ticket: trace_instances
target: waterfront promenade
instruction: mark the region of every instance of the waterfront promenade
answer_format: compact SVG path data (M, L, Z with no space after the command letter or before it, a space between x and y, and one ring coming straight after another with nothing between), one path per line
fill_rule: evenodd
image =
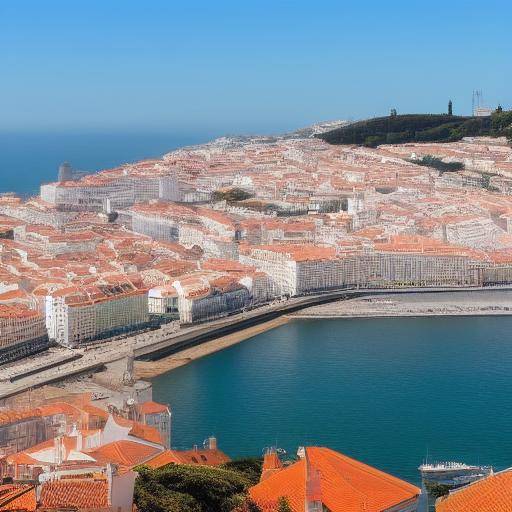
M447 293L452 297L470 297L474 293L492 294L498 291L512 290L510 286L495 288L480 288L462 289L458 288L428 289L341 290L294 298L281 301L207 323L193 326L180 326L176 323L167 324L156 330L113 340L106 340L86 348L72 350L61 347L55 348L45 354L22 360L4 367L0 371L0 401L33 388L62 381L73 376L100 371L111 363L122 360L131 355L137 360L152 361L179 354L196 346L211 343L205 350L195 350L189 359L197 358L227 346L221 339L238 332L233 344L255 335L254 327L262 324L269 323L268 329L273 327L272 321L284 315L291 315L312 307L339 307L342 299L359 299L366 296L400 296L403 305L412 294L420 294L442 296ZM457 314L510 314L510 311L478 310L470 299L466 307L460 307ZM155 371L145 374L149 377L171 368L177 365L155 365ZM366 316L363 310L354 309L350 316ZM315 313L301 313L307 317L319 318L323 314ZM445 314L441 308L434 314L441 315ZM384 314L381 316L397 316Z

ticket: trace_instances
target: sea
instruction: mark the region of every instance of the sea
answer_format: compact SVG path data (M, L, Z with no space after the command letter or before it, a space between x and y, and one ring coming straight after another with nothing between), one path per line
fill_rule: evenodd
M38 194L40 184L57 180L58 166L64 161L68 161L76 171L92 172L147 158L160 157L165 153L181 147L207 142L214 138L214 134L195 134L134 132L124 133L71 133L36 132L12 133L0 132L0 193L13 192L25 197Z
M220 448L232 457L261 456L267 447L277 446L293 457L300 445L326 446L415 483L419 483L418 466L426 460L430 462L451 460L488 465L503 469L512 465L512 317L465 317L295 320L219 352L209 355L154 379L154 400L170 404L172 411L172 445L179 448L201 445L208 436L216 435Z

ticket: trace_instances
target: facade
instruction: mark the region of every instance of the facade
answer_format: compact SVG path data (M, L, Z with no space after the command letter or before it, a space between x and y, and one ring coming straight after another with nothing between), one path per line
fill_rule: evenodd
M0 365L2 364L46 350L49 346L49 341L46 329L44 316L41 312L29 308L23 304L9 305L0 303Z
M79 346L84 343L117 335L127 332L140 330L149 326L148 299L146 290L138 290L126 283L122 285L101 285L88 288L77 289L77 288L60 290L46 297L46 324L50 338L58 343L71 348Z
M157 315L172 318L179 318L179 309L178 305L179 301L177 290L171 285L164 286L160 286L152 288L148 291L148 310L150 315Z
M250 304L250 291L235 278L227 276L222 277L217 274L198 274L191 276L187 276L174 282L173 287L178 291L178 306L180 317L180 322L186 324L210 320L241 311Z

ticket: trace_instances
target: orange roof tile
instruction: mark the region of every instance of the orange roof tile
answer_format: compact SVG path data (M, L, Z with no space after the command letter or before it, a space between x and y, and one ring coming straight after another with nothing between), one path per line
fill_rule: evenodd
M305 458L274 474L250 489L251 498L265 509L275 505L281 496L287 497L293 512L303 512L307 493L310 500L319 500L332 512L379 512L400 504L416 500L421 490L404 481L327 448L311 447L306 449ZM312 485L313 479L319 479Z
M153 468L158 468L170 464L184 464L195 465L218 466L231 460L229 457L221 451L217 449L194 449L192 450L166 450L144 463Z
M31 512L36 510L36 497L35 488L30 485L4 484L6 485L0 485L0 511L24 511Z
M116 441L88 451L87 454L94 458L96 461L104 463L115 463L125 467L132 467L143 463L160 452L160 449L137 442L124 440L122 441Z
M149 415L168 412L168 406L152 401L148 401L138 405L137 408L140 413Z
M467 486L452 492L448 496L437 501L436 506L436 512L512 512L512 468L502 472L494 474Z
M97 480L89 479L61 480L44 483L41 487L40 508L45 509L73 508L84 509L109 509L108 484L106 479Z

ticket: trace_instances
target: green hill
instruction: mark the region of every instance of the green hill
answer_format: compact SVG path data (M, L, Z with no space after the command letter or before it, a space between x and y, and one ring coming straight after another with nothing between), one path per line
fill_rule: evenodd
M459 140L467 136L507 136L511 141L512 137L512 111L498 111L487 117L474 117L454 116L446 114L411 114L382 117L357 122L315 136L331 144L353 144L374 147L381 144L394 144L410 142L450 142Z

